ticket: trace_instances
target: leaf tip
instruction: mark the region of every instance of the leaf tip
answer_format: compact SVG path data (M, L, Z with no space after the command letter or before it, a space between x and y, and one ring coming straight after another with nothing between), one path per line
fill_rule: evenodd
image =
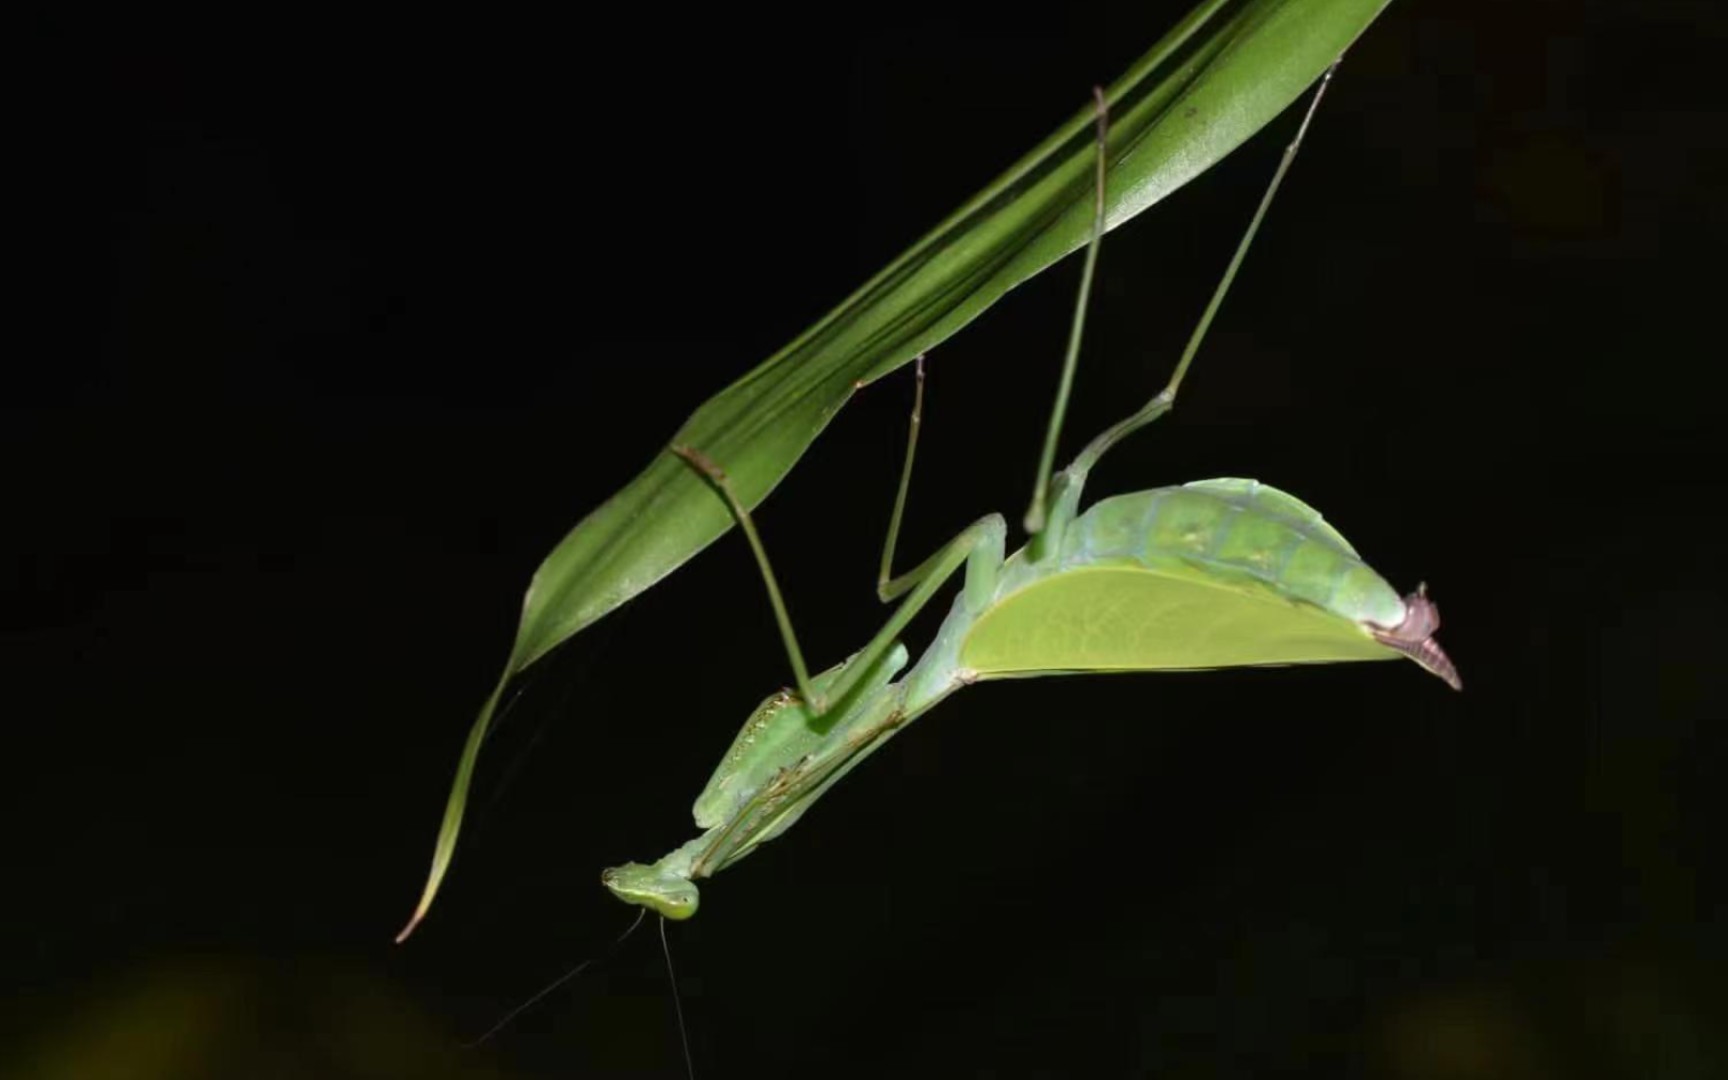
M412 934L428 913L441 881L444 867L441 860L439 864L435 865L431 876L413 913L407 923L394 938L394 943L400 945Z
M400 945L411 935L425 915L427 908L423 905L415 911L407 925L394 937L394 943Z

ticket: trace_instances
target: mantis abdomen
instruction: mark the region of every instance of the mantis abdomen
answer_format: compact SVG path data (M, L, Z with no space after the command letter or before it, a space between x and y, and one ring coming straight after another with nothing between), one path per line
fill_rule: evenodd
M1230 478L1204 481L1104 499L1072 522L1055 557L1038 564L1019 554L1005 566L995 602L977 618L960 650L960 665L980 677L1062 671L1163 670L1412 657L1447 677L1395 636L1411 615L1412 605L1359 557L1349 542L1303 501L1256 481ZM1415 641L1428 642L1431 626Z

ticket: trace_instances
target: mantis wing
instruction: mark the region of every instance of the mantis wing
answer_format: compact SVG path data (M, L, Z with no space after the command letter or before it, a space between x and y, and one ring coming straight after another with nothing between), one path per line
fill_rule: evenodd
M1137 564L1086 567L1024 588L982 616L961 651L962 664L982 676L1074 672L1185 670L1243 666L1396 659L1400 654L1375 639L1354 622L1292 598L1267 585L1174 561L1155 568Z
M724 463L740 501L752 508L765 498L858 387L887 374L962 328L1006 292L1085 243L1090 231L1093 109L1090 105L791 344L701 406L670 442L694 447ZM1390 0L1203 0L1106 92L1112 114L1106 224L1113 229L1192 179L1275 118L1370 24ZM437 841L429 878L416 912L396 940L405 939L429 908L453 855L473 768L504 687L512 677L565 640L667 575L730 528L730 514L673 454L662 451L639 475L568 533L533 576L508 664L469 733Z

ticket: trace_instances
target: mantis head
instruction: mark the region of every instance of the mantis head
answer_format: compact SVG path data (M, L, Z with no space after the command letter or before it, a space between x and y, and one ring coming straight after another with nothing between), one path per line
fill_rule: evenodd
M687 919L696 912L699 899L698 889L691 881L668 870L638 863L631 863L604 871L601 882L616 896L627 903L649 908L670 919L677 920Z

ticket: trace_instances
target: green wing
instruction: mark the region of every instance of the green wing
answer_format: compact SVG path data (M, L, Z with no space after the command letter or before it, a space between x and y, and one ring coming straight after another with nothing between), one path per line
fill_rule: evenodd
M1043 578L1005 598L979 617L961 648L961 665L984 677L1055 672L1147 671L1394 659L1402 654L1380 643L1355 622L1286 595L1270 584L1172 560L1155 567L1125 560L1118 564L1085 566Z

